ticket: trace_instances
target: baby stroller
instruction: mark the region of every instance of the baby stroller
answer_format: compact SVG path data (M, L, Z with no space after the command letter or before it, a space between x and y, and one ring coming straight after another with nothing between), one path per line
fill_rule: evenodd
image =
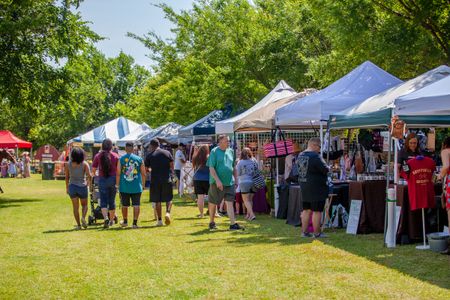
M100 177L96 176L92 178L92 181L90 189L90 202L91 210L90 208L91 213L88 218L88 225L91 225L96 224L96 221L99 220L103 221L103 215L101 211L101 208L99 204L100 198L99 186L98 184L99 178ZM117 216L116 215L113 222L117 223Z

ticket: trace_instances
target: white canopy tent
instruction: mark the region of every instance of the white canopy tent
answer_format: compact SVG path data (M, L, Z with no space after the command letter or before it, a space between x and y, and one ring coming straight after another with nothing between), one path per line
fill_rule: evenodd
M253 111L249 114L239 120L235 122L234 127L235 131L254 131L265 130L269 131L275 127L275 112L277 109L296 101L316 92L316 89L305 89L304 91L292 95L278 100L270 103Z
M394 114L399 115L418 115L441 116L445 115L450 116L450 75L445 77L414 92L400 97L395 100L395 105Z
M254 112L266 106L279 100L296 94L295 90L288 85L284 80L281 80L274 89L255 105L244 112L236 116L222 121L216 122L215 126L216 130L216 134L229 134L233 133L236 129L235 124Z
M363 101L369 97L381 92L402 82L401 80L383 70L371 62L366 61L346 75L322 90L306 97L300 100L287 105L277 110L275 114L275 125L282 127L295 127L309 121L316 122L321 121L325 124L328 120L330 115L345 109Z
M127 142L131 142L134 143L140 140L138 139L151 131L153 129L146 124L147 123L143 123L140 125L134 130L127 135L117 141L117 146L124 147Z

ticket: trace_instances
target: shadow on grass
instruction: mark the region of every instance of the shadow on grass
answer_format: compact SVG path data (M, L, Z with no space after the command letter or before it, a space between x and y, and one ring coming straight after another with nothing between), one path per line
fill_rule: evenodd
M19 199L3 198L4 197L0 198L0 208L13 207L19 207L26 203L41 202L44 200L36 199Z
M414 245L404 246L399 246L394 249L388 249L383 246L383 235L378 234L362 235L355 236L346 234L344 230L325 231L329 238L318 239L320 242L332 248L339 249L358 256L383 266L393 269L422 281L432 284L445 289L450 289L450 279L449 256L443 255L429 251L424 251L416 250ZM301 238L299 229L279 223L276 223L269 219L265 219L261 222L248 224L244 232L232 232L228 235L222 235L222 240L235 246L243 247L261 244L277 244L281 246L311 243L315 239L311 238ZM202 229L189 234L200 238L187 243L214 243L214 239L204 239L209 235L214 237L214 232L211 232L207 229ZM225 232L229 230L219 230L218 232Z
M42 232L44 234L61 233L89 231L122 231L148 229L154 229L158 227L156 226L140 226L137 228L133 228L130 226L125 228L119 227L111 227L106 229L100 224L91 226L86 229L77 230L73 229L50 230Z

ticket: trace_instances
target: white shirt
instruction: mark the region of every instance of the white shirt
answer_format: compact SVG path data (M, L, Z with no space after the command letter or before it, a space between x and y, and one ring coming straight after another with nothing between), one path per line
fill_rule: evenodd
M180 150L177 150L175 156L175 160L174 169L177 170L181 170L184 164L181 160L186 160L184 153Z

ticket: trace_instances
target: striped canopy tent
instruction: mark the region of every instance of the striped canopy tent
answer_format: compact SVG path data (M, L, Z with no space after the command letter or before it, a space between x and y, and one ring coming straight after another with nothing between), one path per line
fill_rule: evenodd
M117 143L117 141L124 137L136 129L140 126L139 124L123 117L119 117L93 129L69 141L69 143L73 142L77 142L85 144L89 144L102 143L103 139L109 138L113 143Z

